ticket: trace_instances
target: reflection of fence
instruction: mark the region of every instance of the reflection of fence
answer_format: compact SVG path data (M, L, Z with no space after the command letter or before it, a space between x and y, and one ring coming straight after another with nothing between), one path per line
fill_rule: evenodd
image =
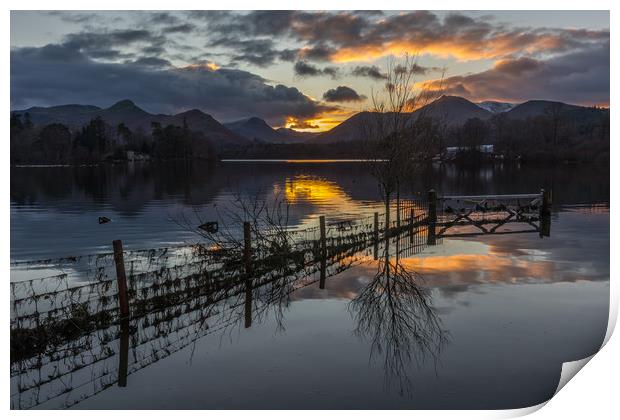
M114 385L125 386L129 375L186 347L200 338L218 332L223 333L241 325L248 327L272 308L277 312L288 303L289 296L296 290L319 282L319 287L324 288L326 279L344 270L365 257L359 253L369 246L365 241L358 241L357 245L347 248L329 246L324 259L315 262L311 257L301 266L282 266L268 272L254 262L252 278L248 278L243 270L227 267L199 269L195 273L175 278L171 270L147 286L141 282L153 273L143 273L130 279L131 301L131 319L124 321L117 319L107 325L101 325L58 343L50 344L46 350L11 362L12 408L51 407L69 407Z
M429 235L429 244L433 244L437 237L459 237L487 234L517 233L538 232L541 237L550 235L550 216L551 194L542 190L537 194L488 195L474 196L446 196L438 197L432 189L429 193L429 209L428 213ZM497 229L512 223L527 224L531 228L517 231L501 231ZM466 232L446 233L453 228L464 228L471 227L475 228L475 232Z
M49 404L62 407L71 406L115 384L125 386L129 375L187 346L203 336L243 325L248 328L272 308L280 315L294 291L318 282L319 289L325 288L326 279L346 269L371 252L377 259L382 246L395 246L397 254L407 257L416 254L447 236L465 235L446 231L472 225L484 234L497 233L500 227L513 222L527 223L548 236L548 210L551 198L544 195L476 197L437 197L431 191L427 205L403 200L396 205L396 217L375 214L361 219L331 223L321 216L318 227L286 232L281 241L254 243L248 225L244 229L243 251L226 255L221 249L198 245L125 252L117 245L116 253L51 260L11 263L20 267L42 267L63 266L64 273L11 283L11 399L13 408L27 408ZM125 268L128 272L126 285L121 281L125 276ZM84 274L89 282L79 278L79 273Z

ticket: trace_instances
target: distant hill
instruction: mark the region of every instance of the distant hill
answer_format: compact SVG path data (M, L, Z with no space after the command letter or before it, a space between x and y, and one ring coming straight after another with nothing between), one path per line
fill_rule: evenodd
M442 97L404 117L409 118L413 121L417 118L422 117L428 117L436 119L449 126L454 126L461 125L471 118L479 118L483 120L488 119L494 114L463 98L455 96L442 96ZM326 132L320 134L309 142L326 143L356 141L364 139L365 133L367 133L383 119L383 123L388 127L394 114L388 113L380 115L376 113L366 112L361 112L354 115L337 126Z
M482 108L470 101L462 97L443 95L438 99L419 109L414 112L415 115L429 117L436 119L449 126L458 126L463 124L468 120L472 118L478 118L482 120L488 120L493 114L487 110Z
M299 131L289 128L281 127L275 130L288 138L292 141L294 140L299 141L309 140L310 139L317 136L317 133L309 132L305 132Z
M20 114L29 113L32 121L35 125L44 125L56 122L77 129L88 123L90 119L100 116L111 126L123 123L133 130L141 128L148 134L151 130L151 122L158 122L164 126L170 124L181 126L186 123L191 130L203 132L219 148L244 145L256 142L275 144L288 143L326 144L343 142L360 141L381 122L387 127L392 123L394 114L379 114L365 111L355 114L331 130L317 134L301 132L286 128L274 129L258 116L225 124L220 123L210 115L196 109L183 112L175 115L151 114L137 106L131 100L122 100L107 108L100 108L96 106L75 104L47 107L33 107L28 109L12 111ZM471 118L487 120L496 114L503 113L511 119L524 119L544 115L553 109L560 110L563 117L579 123L598 123L602 114L610 111L542 100L533 100L517 105L501 102L487 101L476 104L462 97L444 95L433 102L405 116L413 121L422 116L438 120L449 127L458 127Z
M594 108L580 106L567 104L560 102L541 100L531 100L519 105L505 113L510 119L524 119L547 115L551 112L559 112L562 116L577 122L585 122L594 119L598 119L605 110Z
M114 126L123 123L132 130L140 128L147 132L151 132L151 123L157 122L164 126L171 124L183 127L184 120L192 131L200 131L213 141L218 148L228 145L238 145L250 143L247 139L235 133L224 126L208 114L196 109L174 115L156 114L151 114L138 107L130 100L125 99L118 102L108 108L103 109L95 106L83 105L66 105L50 107L33 107L28 109L11 111L20 114L29 113L32 122L36 125L44 125L52 123L62 123L74 129L78 129L85 125L93 118L100 117L109 125Z
M482 108L494 114L506 112L518 105L514 103L501 102L493 101L484 101L482 102L478 102L477 105Z
M203 112L197 109L194 109L171 116L165 116L158 119L162 126L170 124L183 127L184 121L191 130L195 131L199 131L204 134L218 146L233 145L241 145L249 143L247 139L235 133L220 123L210 115Z
M387 115L383 115L376 113L366 111L355 114L335 127L325 132L319 134L315 137L309 140L308 143L326 143L347 142L364 140L370 130L377 125L381 119L388 119Z
M32 107L28 109L11 111L20 114L29 113L32 122L36 125L45 125L53 123L62 123L69 126L81 126L90 120L94 114L101 111L101 108L95 106L85 105L70 104L64 105L48 107Z
M267 143L283 143L290 142L292 138L274 129L263 120L257 117L250 118L224 124L224 126L241 136L247 139Z

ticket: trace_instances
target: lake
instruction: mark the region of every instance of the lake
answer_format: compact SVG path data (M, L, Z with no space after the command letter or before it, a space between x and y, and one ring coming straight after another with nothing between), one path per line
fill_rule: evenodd
M598 351L606 331L609 306L609 167L560 165L552 167L497 164L478 167L447 165L430 166L418 172L402 189L403 200L422 200L432 187L441 195L521 194L552 190L550 237L531 232L442 238L437 244L401 254L388 245L377 260L365 249L341 259L320 285L314 273L294 279L277 301L257 287L250 296L252 317L243 319L243 302L226 298L217 313L224 317L241 316L224 329L203 323L181 338L168 331L137 351L130 350L126 387L92 379L117 374L120 366L115 355L96 369L76 369L62 378L62 389L25 368L11 379L11 408L144 409L413 409L482 409L519 408L539 404L554 395L563 362L584 358ZM364 162L236 162L211 163L145 163L75 167L12 167L11 176L11 281L16 282L63 271L63 267L36 268L19 262L111 252L111 241L121 238L126 251L173 247L200 241L194 227L203 221L231 222L230 207L237 196L252 196L269 203L287 200L289 225L296 229L315 229L320 215L325 216L329 226L366 217L383 210L377 183ZM109 217L110 223L98 224L98 217ZM117 349L120 343L114 338L110 347Z

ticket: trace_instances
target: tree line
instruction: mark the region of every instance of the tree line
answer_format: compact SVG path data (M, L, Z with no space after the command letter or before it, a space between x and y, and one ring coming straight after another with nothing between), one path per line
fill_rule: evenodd
M10 122L10 142L11 164L62 164L125 160L130 158L179 159L216 159L217 154L211 141L201 132L191 130L184 119L182 127L171 124L164 126L157 122L152 122L150 134L140 127L133 131L123 123L116 125L110 125L100 117L93 118L85 125L79 129L73 129L61 123L53 123L41 126L34 125L28 112L21 115L12 112Z
M610 129L609 110L592 108L577 110L565 110L563 104L552 104L540 115L524 119L511 119L507 113L496 114L486 121L476 118L470 119L461 126L448 128L439 121L427 122L425 135L435 139L434 152L443 156L446 152L445 147L450 146L460 147L456 159L473 161L482 160L490 157L482 151L482 145L493 144L493 157L501 157L506 160L515 160L535 162L608 162L610 149Z
M499 157L508 160L551 162L575 161L588 162L609 162L609 110L594 109L566 110L562 104L552 104L540 115L525 119L513 119L504 113L497 114L487 120L473 118L458 126L449 126L440 118L421 116L412 123L403 117L399 128L400 116L396 123L381 121L382 126L372 129L383 133L371 133L371 137L382 137L382 141L368 153L366 141L319 144L308 142L296 144L273 144L252 142L247 145L217 150L207 136L200 132L191 130L184 119L182 126L152 123L150 133L140 127L133 130L121 123L113 127L98 116L76 131L58 122L36 127L28 114L11 114L10 130L11 164L98 162L108 160L123 160L132 155L158 159L215 159L219 157L238 158L365 158L369 155L385 157L386 150L392 150L396 156L411 156L428 161L438 156L443 159L449 158L474 163ZM494 144L492 155L481 151L481 145ZM446 147L459 147L456 156L447 156ZM390 113L397 117L401 113Z

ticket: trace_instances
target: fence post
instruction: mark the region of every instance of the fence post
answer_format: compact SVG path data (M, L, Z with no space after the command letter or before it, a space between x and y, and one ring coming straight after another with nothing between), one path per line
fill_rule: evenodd
M325 286L326 266L327 251L326 240L326 225L325 216L319 216L320 234L320 244L321 248L320 261L320 275L319 288L324 290Z
M377 260L378 258L378 252L379 232L379 216L378 212L375 212L374 215L374 259Z
M397 225L397 229L400 230L401 224L401 215L400 194L399 190L397 190L396 203L396 208L397 206L396 213L397 221L396 219Z
M244 311L245 319L244 328L250 328L252 324L252 282L248 278L245 282L245 294Z
M436 233L437 211L437 195L435 189L428 190L428 230L427 245L436 245Z
M252 256L251 239L251 226L249 222L244 222L244 251L243 255L245 267L246 274L249 276L251 272L251 260Z
M247 328L251 327L252 321L252 286L251 273L252 269L251 260L252 256L251 233L251 226L249 222L244 222L244 251L243 253L245 269L245 301L244 310L245 320L244 327Z
M119 349L119 357L118 380L118 387L127 387L128 362L129 356L128 357L129 349L129 319L122 319L121 322L120 332Z
M542 213L545 214L550 214L551 212L551 191L547 191L543 189L541 189L542 202L541 209Z
M542 203L540 208L540 212L539 216L540 220L539 222L540 230L539 234L541 238L550 236L551 214L551 191L546 191L543 189L541 189Z
M409 230L411 241L413 240L414 230L414 211L413 206L410 210L410 216L409 220L410 220L409 226L410 228Z
M324 257L327 254L326 243L326 229L325 216L320 216L319 220L320 224L320 236L321 252Z
M116 270L119 304L121 319L125 319L129 317L129 310L127 290L127 285L124 262L122 242L121 240L113 240L114 257Z

